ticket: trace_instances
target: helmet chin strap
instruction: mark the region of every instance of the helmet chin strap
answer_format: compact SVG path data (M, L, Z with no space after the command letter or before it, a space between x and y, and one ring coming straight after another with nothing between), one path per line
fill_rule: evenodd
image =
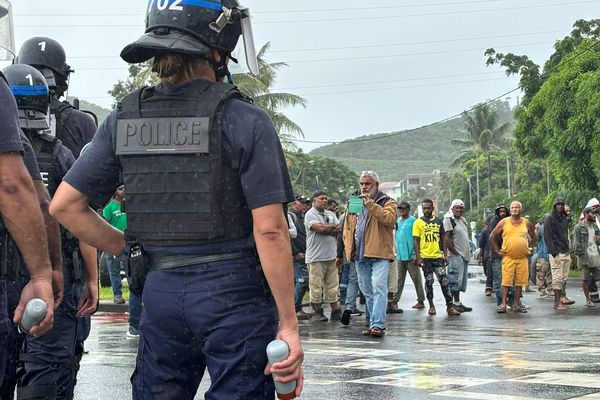
M209 58L208 61L214 71L216 78L216 82L221 82L226 76L229 83L233 84L232 76L228 68L227 63L227 56L223 52L219 51L220 56L220 61L217 61L213 58Z

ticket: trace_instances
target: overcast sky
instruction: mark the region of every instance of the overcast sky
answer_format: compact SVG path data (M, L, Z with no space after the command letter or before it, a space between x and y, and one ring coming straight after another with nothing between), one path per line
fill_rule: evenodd
M516 87L517 77L507 78L499 67L486 67L483 52L491 46L498 51L526 54L540 64L551 54L554 41L569 33L575 20L597 18L600 1L550 0L343 0L318 1L312 0L243 0L243 4L251 9L257 48L270 40L272 48L267 60L287 62L289 67L281 69L274 91L287 91L304 96L308 102L306 109L287 110L287 114L304 129L306 141L339 141L361 135L413 128L456 114L481 101L495 97ZM127 64L117 57L122 48L142 34L147 0L130 0L93 2L77 0L12 0L17 47L29 37L42 35L56 39L65 47L69 63L76 72L72 77L70 94L106 107L113 103L107 92L117 80L127 77ZM311 143L298 143L306 151L320 145Z

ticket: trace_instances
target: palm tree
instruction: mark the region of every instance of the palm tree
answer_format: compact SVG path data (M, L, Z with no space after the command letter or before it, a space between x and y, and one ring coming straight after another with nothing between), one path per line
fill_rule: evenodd
M302 128L282 113L282 109L289 107L300 106L305 107L307 103L305 99L297 95L289 93L272 93L271 89L274 83L279 69L288 65L282 62L268 63L265 60L265 55L270 47L270 42L267 42L260 50L257 56L259 68L259 72L257 76L246 74L235 74L233 77L236 84L242 92L254 99L254 103L265 111L271 118L278 134L283 147L287 150L297 150L297 146L294 142L294 138L299 137L304 137Z
M255 76L248 74L233 74L234 81L240 90L253 99L255 104L264 110L272 120L284 149L290 151L294 151L298 149L293 139L304 136L302 128L282 113L282 108L298 106L306 107L306 100L300 96L289 93L272 93L271 89L275 81L278 69L288 65L282 62L270 63L265 62L265 55L270 47L270 41L261 48L258 54L259 74ZM139 64L130 64L129 69L129 77L124 81L120 80L108 93L116 99L113 107L129 93L134 90L147 85L154 85L158 83L158 78L152 71L150 61Z
M495 104L483 103L476 106L471 114L464 112L462 116L464 122L465 138L461 139L453 139L450 143L462 149L459 155L453 160L451 165L456 166L460 165L469 160L476 159L478 170L479 158L482 154L487 157L488 181L488 193L492 193L491 156L505 150L510 148L512 144L512 139L504 137L511 128L511 122L506 122L498 126L499 122L499 114Z

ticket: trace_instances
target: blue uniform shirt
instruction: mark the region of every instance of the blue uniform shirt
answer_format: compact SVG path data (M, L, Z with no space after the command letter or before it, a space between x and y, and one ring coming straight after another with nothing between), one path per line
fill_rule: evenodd
M295 200L283 151L272 122L266 113L256 106L237 99L231 99L225 104L223 125L224 135L223 147L229 160L238 169L247 206L252 210L269 204L286 203ZM117 120L116 111L113 111L101 125L85 153L75 163L63 180L98 204L106 204L118 186L123 183L119 178L122 168L113 146ZM206 245L163 248L161 252L188 253L223 252L223 247ZM192 86L188 84L179 87L168 84L159 84L156 89L157 95L174 96L183 96Z
M42 179L39 168L37 162L35 153L29 141L25 135L21 130L20 132L20 136L24 150L23 160L28 171L32 179L36 180L40 180Z
M23 153L24 150L20 136L21 128L20 130L18 119L18 112L16 102L10 89L4 80L0 78L0 153L15 152L19 152Z

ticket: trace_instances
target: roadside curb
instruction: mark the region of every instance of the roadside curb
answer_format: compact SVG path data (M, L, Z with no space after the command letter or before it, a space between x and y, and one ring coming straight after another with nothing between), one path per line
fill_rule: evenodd
M99 303L97 311L102 312L125 313L128 312L128 306L127 302L123 304L116 304L112 301L108 300L101 300Z

